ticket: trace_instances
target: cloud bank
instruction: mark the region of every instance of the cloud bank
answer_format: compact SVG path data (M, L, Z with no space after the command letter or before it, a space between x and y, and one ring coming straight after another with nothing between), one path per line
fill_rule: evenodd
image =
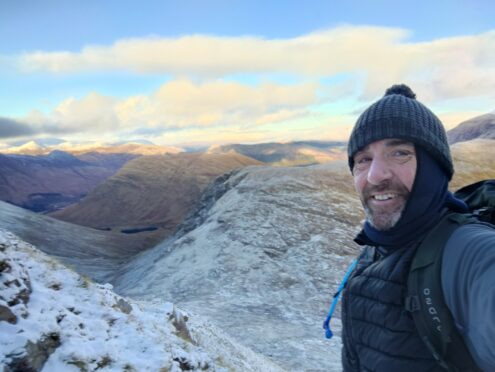
M77 52L60 51L54 52L37 51L9 58L23 74L35 73L74 76L97 74L104 76L105 72L122 71L133 76L151 75L167 81L155 91L117 98L94 91L81 98L66 98L49 113L33 112L24 118L4 119L0 126L0 137L27 136L38 133L52 134L75 133L88 136L143 135L152 140L160 139L173 144L197 138L236 138L240 141L261 141L287 137L289 133L331 133L333 129L336 137L343 138L359 112L393 83L403 82L411 85L421 101L429 105L437 105L469 99L495 100L495 30L476 35L452 37L414 43L408 30L396 28L357 26L342 26L288 39L268 39L254 36L232 37L193 35L174 38L153 37L119 40L112 44L87 46ZM464 113L453 114L451 110L443 113L451 121ZM249 85L239 76L255 77ZM296 83L286 83L281 75Z
M131 134L145 134L156 138L164 133L193 128L216 128L235 127L244 130L254 127L285 121L302 115L308 106L318 102L317 92L319 84L311 83L304 83L289 85L283 85L272 83L264 83L254 86L248 86L238 83L218 80L196 83L186 79L168 81L150 95L142 95L119 99L93 92L80 99L70 98L63 101L48 115L35 110L21 121L5 119L6 125L0 127L4 129L0 134L4 137L11 136L19 136L45 132L52 134L82 133L88 136L99 137L109 133L125 132Z
M382 91L383 87L398 81L413 81L430 91L428 98L432 100L476 94L482 94L493 90L495 83L495 30L478 35L453 37L425 42L408 42L410 33L406 30L394 28L343 26L290 39L266 39L258 37L227 37L196 35L177 38L160 38L156 37L120 40L109 46L87 46L79 52L38 52L25 54L19 58L19 66L24 71L41 71L57 74L90 71L109 71L120 70L143 74L169 74L177 76L197 76L205 78L217 78L233 74L248 73L255 74L288 73L301 76L326 77L344 73L362 74L364 84L364 96L373 96Z

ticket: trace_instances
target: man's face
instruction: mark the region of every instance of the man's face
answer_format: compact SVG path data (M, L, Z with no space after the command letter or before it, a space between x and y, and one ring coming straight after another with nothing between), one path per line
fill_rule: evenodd
M355 186L365 210L367 220L378 230L387 230L393 227L401 217L414 182L417 166L415 147L413 143L398 139L384 139L372 143L355 154L353 173Z

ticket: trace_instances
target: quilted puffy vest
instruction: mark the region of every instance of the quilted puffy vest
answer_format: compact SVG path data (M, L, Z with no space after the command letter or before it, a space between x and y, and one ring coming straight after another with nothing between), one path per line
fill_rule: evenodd
M404 300L407 292L407 277L416 246L412 245L391 252L382 256L375 247L366 247L364 253L360 258L355 269L344 290L342 303L343 345L342 356L344 371L408 372L433 371L443 371L420 338L410 313L405 310Z

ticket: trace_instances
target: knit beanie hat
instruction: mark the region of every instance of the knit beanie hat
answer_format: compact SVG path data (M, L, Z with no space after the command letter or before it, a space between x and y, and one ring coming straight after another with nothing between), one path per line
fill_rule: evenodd
M417 100L414 92L407 85L401 84L390 87L382 98L373 104L361 114L356 123L351 134L348 145L348 160L351 171L354 165L354 155L369 144L376 141L388 138L397 138L407 140L423 147L439 164L450 180L454 172L450 151L445 130L440 120L425 106Z

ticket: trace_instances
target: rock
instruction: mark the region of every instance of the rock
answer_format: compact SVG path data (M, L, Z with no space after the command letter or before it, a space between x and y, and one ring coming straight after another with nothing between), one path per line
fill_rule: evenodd
M29 340L25 346L24 352L15 354L7 355L5 360L11 360L6 365L4 372L23 372L40 371L49 357L61 344L59 334L54 332L49 334L43 335L41 339L34 343Z
M130 314L132 310L132 307L128 302L121 298L118 301L113 307L117 308L118 309L122 312L126 314Z
M194 340L193 340L188 328L187 323L188 319L188 315L179 310L174 307L173 311L170 313L169 318L172 322L173 326L177 329L177 335L185 340L195 344Z
M0 286L0 321L6 321L12 324L17 324L18 316L27 317L28 314L27 307L32 289L30 279L26 269L21 262L12 259L5 254L5 250L0 250L0 273L1 277ZM17 305L21 305L14 312L11 308Z
M11 310L8 306L6 306L0 305L0 321L6 321L12 324L16 324L17 322L17 317Z

